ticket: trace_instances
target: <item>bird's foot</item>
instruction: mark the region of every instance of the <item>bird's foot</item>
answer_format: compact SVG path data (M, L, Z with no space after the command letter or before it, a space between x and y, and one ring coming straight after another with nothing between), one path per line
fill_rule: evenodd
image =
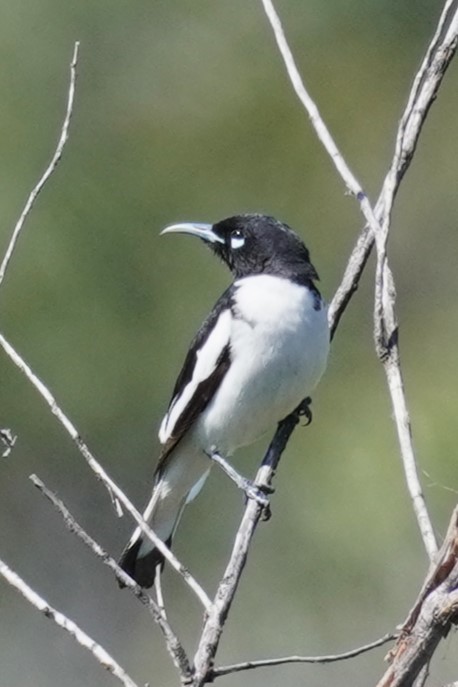
M244 484L239 486L244 492L247 499L251 499L257 502L262 509L262 520L267 521L271 518L272 514L270 502L268 495L274 493L275 490L271 487L266 485L264 486L258 486L252 481L245 478L241 478L244 480Z
M269 501L268 494L273 493L273 489L269 487L264 488L257 485L252 481L247 479L243 478L243 484L240 485L240 487L244 492L247 498L250 499L255 500L258 504L264 508L268 508L270 504Z
M311 397L307 397L300 404L297 409L299 416L305 418L305 426L307 426L312 422L313 416L310 406L312 402Z
M213 450L207 455L216 463L220 466L225 473L229 476L239 489L243 491L247 499L255 500L263 509L263 519L268 520L271 515L270 504L268 494L274 493L274 489L269 486L258 486L252 481L239 474L225 458L219 454L216 450Z

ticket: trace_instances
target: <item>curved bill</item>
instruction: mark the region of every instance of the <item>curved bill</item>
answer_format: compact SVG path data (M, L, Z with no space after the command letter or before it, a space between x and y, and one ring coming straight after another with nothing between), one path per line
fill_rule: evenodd
M168 226L160 232L160 235L171 233L180 233L193 235L211 243L219 242L224 243L223 239L214 233L212 225L200 223L179 223Z
M224 240L213 231L213 226L210 224L197 224L197 222L184 222L181 224L172 224L161 231L160 235L165 234L190 234L211 243L224 243Z

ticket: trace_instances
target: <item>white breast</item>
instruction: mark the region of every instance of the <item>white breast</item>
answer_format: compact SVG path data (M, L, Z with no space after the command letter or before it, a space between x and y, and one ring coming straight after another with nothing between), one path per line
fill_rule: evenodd
M259 275L237 281L236 308L231 323L231 365L217 392L196 427L201 441L209 448L215 447L227 454L239 446L251 443L265 432L274 429L275 425L297 406L315 387L325 368L329 347L329 332L325 307L309 289L278 277Z

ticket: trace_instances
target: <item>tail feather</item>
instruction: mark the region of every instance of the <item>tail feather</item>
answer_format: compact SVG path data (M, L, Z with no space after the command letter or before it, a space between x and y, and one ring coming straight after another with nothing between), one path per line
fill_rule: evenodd
M197 495L209 472L209 460L205 454L189 447L183 441L173 452L168 461L155 476L152 496L143 514L144 519L164 543L169 547L185 505ZM149 539L142 534L141 530L138 526L121 556L119 566L141 586L148 588L153 585L157 567L164 565L164 557Z
M149 588L154 584L157 566L163 568L165 559L162 553L156 548L154 548L144 555L139 555L143 540L140 536L133 544L128 546L123 552L119 561L120 567L142 587ZM170 547L172 542L172 536L165 542L166 546ZM126 585L119 581L119 586L123 589Z

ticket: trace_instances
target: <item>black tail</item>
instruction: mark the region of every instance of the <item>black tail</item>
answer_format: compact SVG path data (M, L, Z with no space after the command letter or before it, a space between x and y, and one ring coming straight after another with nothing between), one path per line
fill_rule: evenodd
M138 556L143 540L140 536L132 545L127 547L122 554L119 563L120 567L142 587L149 588L154 584L157 566L161 566L161 570L164 565L164 556L158 549L154 548L142 556ZM172 542L171 537L164 544L170 548ZM126 585L119 581L119 585L122 589Z

